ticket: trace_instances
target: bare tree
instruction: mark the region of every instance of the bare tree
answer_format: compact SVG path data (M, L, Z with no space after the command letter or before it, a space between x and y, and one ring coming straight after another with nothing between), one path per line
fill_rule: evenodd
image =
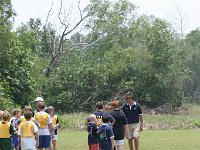
M60 35L56 36L51 36L48 32L48 21L51 16L53 5L53 0L52 0L52 4L47 16L46 23L44 29L45 38L45 42L49 51L51 56L50 57L49 65L47 67L45 71L45 76L48 77L49 77L54 68L57 68L59 64L59 61L62 55L72 51L76 49L81 46L86 46L90 44L89 42L85 43L87 42L74 43L70 42L69 36L71 36L73 32L79 31L78 30L84 22L89 16L89 13L83 13L80 7L80 3L81 1L79 0L78 3L79 18L78 19L72 26L70 22L69 23L70 17L70 13L72 8L72 4L70 7L68 11L68 12L63 11L63 1L61 0L60 3L60 7L57 16L59 20L61 27L62 30Z
M174 4L177 5L173 8L175 8L175 12L177 13L173 14L168 14L169 19L172 24L177 30L181 35L182 38L184 38L186 29L188 25L188 20L189 18L187 14L187 11L182 8L181 5L182 4Z

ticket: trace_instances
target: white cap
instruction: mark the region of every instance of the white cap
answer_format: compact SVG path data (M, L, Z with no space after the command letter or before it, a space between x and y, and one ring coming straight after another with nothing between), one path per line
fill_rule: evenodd
M34 102L43 101L44 101L42 97L37 97L34 101Z

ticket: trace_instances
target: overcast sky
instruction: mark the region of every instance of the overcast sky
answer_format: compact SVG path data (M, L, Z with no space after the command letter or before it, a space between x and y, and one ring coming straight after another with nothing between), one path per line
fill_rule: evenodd
M138 6L137 12L139 16L140 15L144 14L151 15L164 19L171 23L178 31L177 26L180 27L180 18L179 14L184 15L183 20L184 26L183 24L184 33L186 34L200 26L200 10L199 12L200 1L198 0L129 0L132 2L136 5ZM41 18L41 20L45 20L49 10L50 9L52 0L12 0L12 3L13 7L17 14L17 16L15 19L15 23L14 27L16 28L18 26L22 23L26 23L29 19L30 18ZM76 5L78 0L63 0L63 5L66 10L68 10L71 5L72 10L71 13L72 19L77 13L77 5ZM54 0L54 14L56 14L56 9L58 10L60 2L60 0ZM87 3L88 5L89 0L81 0L81 7L84 7ZM57 16L52 15L51 19L54 24L56 24L57 20L56 21Z

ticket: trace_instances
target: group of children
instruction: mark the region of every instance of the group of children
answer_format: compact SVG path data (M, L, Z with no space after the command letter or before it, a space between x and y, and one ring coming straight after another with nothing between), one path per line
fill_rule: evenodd
M32 111L32 107L30 106L25 106L23 113L23 115L21 115L21 110L19 109L14 109L13 112L13 117L10 118L10 113L7 111L0 111L0 150L21 150L32 150L39 149L39 150L44 148L46 150L57 150L57 143L56 145L57 137L57 130L59 126L59 122L58 117L54 114L54 110L53 106L51 106L47 108L44 103L43 101L38 101L37 106L38 110L34 112ZM53 148L51 148L51 140L52 142ZM48 110L48 113L45 111Z
M92 114L89 115L88 120L88 124L87 128L88 132L88 140L89 150L122 150L122 146L124 143L124 139L127 128L127 122L125 114L121 111L119 105L119 101L111 101L113 102L109 105L102 106L104 105L100 102L96 103L96 111Z

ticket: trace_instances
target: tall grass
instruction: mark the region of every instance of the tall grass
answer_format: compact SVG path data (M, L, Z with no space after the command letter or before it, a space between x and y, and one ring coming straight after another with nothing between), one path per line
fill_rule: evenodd
M191 129L200 127L200 105L198 104L184 104L183 107L187 108L187 113L183 115L174 115L170 114L160 115L156 115L144 114L144 125L145 129L152 130L160 130L177 129L175 130L184 129ZM89 114L87 113L72 113L68 114L65 114L60 116L60 122L62 129L68 129L79 130L83 129L84 130L86 126L85 126L87 118Z
M69 113L71 114L66 114L59 116L59 119L61 126L62 129L74 129L72 130L81 129L85 129L85 127L88 115L87 113Z

